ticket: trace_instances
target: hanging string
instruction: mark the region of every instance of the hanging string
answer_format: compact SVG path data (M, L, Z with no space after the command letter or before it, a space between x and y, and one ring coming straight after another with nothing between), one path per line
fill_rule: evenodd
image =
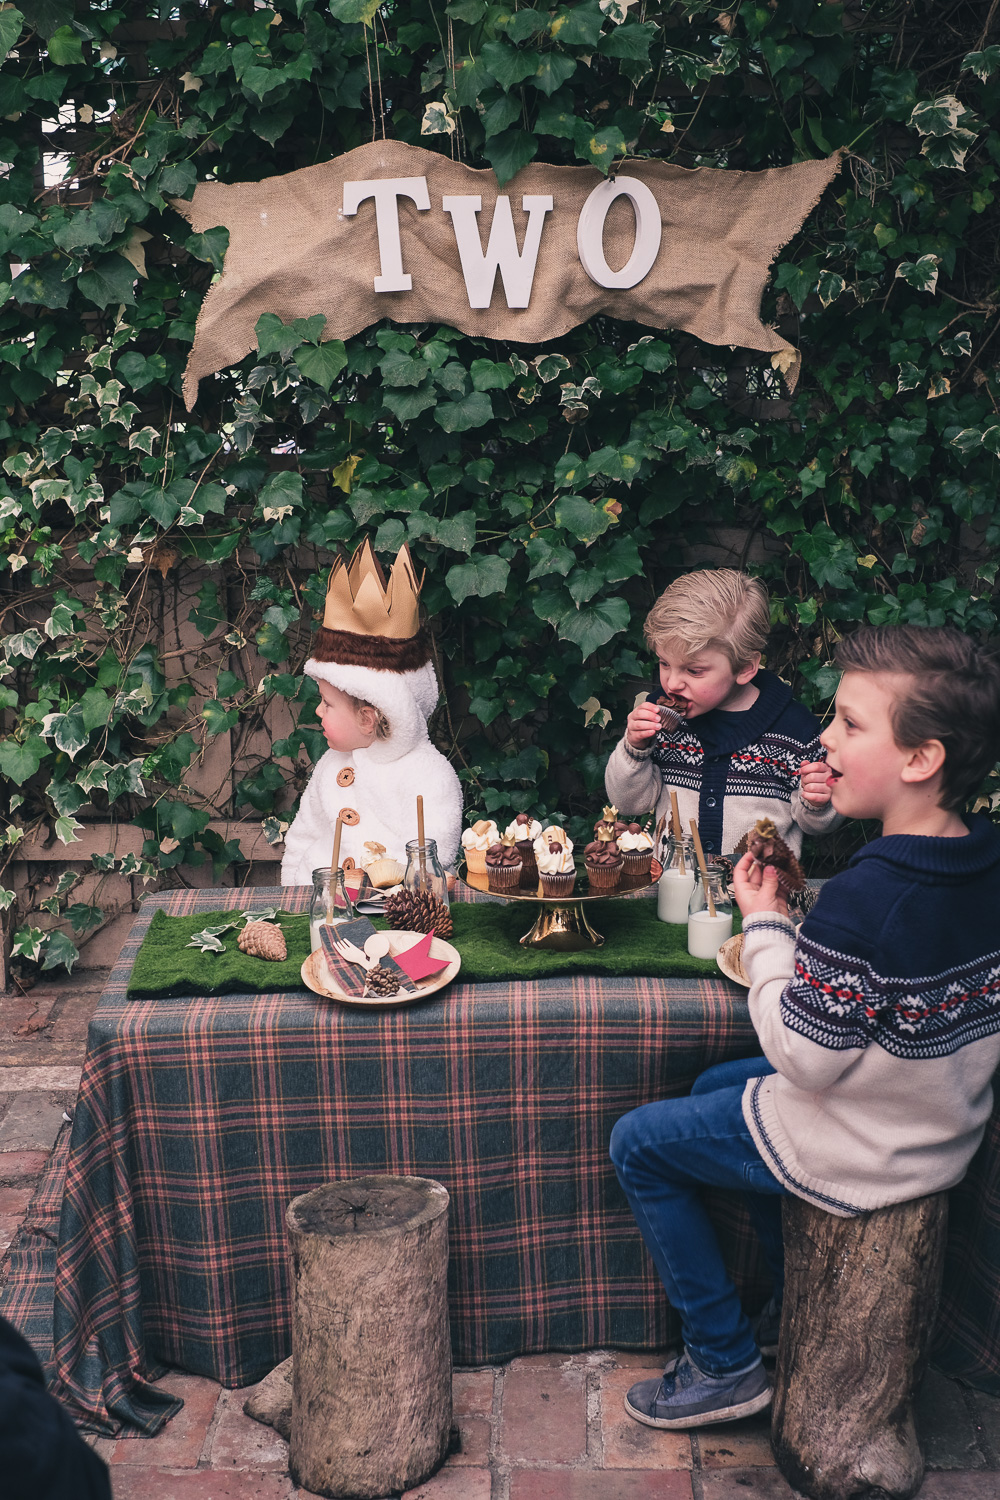
M378 92L379 113L380 119L382 138L386 140L385 117L385 107L382 86L380 63L380 55L374 23L372 29L372 41L375 52L376 73ZM377 12L378 16L382 21L383 31L388 39L384 21L381 16L381 12Z
M372 119L372 143L376 138L375 94L369 49L368 34L368 27L365 25L365 43L366 61L369 85L369 96Z
M456 74L453 21L450 14L447 18L447 66L452 98L454 102L456 86ZM455 116L456 128L450 135L451 156L453 160L460 159L462 153L458 137L461 129L460 120L456 103L455 108Z

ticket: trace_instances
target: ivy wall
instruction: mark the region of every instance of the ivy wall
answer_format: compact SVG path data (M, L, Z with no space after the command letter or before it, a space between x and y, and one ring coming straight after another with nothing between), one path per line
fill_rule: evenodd
M590 0L547 7L472 0L294 0L281 6L22 2L0 11L0 235L6 263L0 355L0 707L0 776L9 795L0 840L14 950L25 968L72 965L81 942L107 919L100 880L240 879L242 854L227 825L253 819L276 842L322 746L302 668L332 552L369 534L387 556L406 539L428 575L424 593L447 697L433 730L465 781L469 808L499 814L525 806L586 821L601 800L603 763L648 668L640 624L656 592L720 536L765 576L773 595L773 664L820 710L836 685L829 657L837 635L859 621L953 622L978 634L993 631L998 508L998 210L1000 43L992 5L941 0L738 0L725 7L700 1ZM767 357L601 319L538 349L470 339L442 326L377 326L345 344L322 340L322 319L259 322L259 353L202 385L197 409L185 414L179 384L202 297L225 260L226 231L194 234L170 204L207 179L238 183L320 162L384 134L494 168L502 183L529 160L611 167L627 155L752 171L844 149L844 170L777 264L763 314L804 351L803 377L793 399ZM134 831L126 853L115 839L48 885L11 879L25 840L55 862L114 823Z

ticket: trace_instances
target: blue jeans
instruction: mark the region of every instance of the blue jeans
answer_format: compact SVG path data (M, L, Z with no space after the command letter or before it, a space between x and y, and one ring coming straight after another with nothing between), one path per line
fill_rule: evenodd
M742 1191L773 1277L778 1301L783 1291L783 1253L780 1200L786 1190L762 1160L743 1118L741 1101L746 1081L775 1071L763 1057L725 1062L706 1071L694 1083L690 1096L648 1104L619 1119L612 1131L610 1156L673 1308L680 1314L684 1343L698 1368L715 1377L743 1369L758 1361L759 1355L751 1326L725 1268L718 1241L700 1194L702 1184Z

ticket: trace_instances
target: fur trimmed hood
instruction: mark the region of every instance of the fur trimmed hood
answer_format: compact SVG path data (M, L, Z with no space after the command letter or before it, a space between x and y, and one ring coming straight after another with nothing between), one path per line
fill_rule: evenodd
M433 665L429 661L417 669L403 672L377 669L359 665L322 661L310 658L304 666L304 673L317 681L323 681L354 697L370 702L385 715L390 727L389 738L376 741L363 753L369 760L387 763L400 759L422 742L428 741L427 723L438 702L439 689Z

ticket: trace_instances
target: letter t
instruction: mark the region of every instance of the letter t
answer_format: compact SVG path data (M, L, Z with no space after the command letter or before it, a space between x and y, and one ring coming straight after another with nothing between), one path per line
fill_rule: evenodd
M372 197L375 201L376 225L382 274L374 278L375 293L412 290L412 276L403 272L397 200L401 197L409 198L419 210L428 210L430 206L426 177L414 177L350 182L344 183L343 215L353 216L362 202Z

